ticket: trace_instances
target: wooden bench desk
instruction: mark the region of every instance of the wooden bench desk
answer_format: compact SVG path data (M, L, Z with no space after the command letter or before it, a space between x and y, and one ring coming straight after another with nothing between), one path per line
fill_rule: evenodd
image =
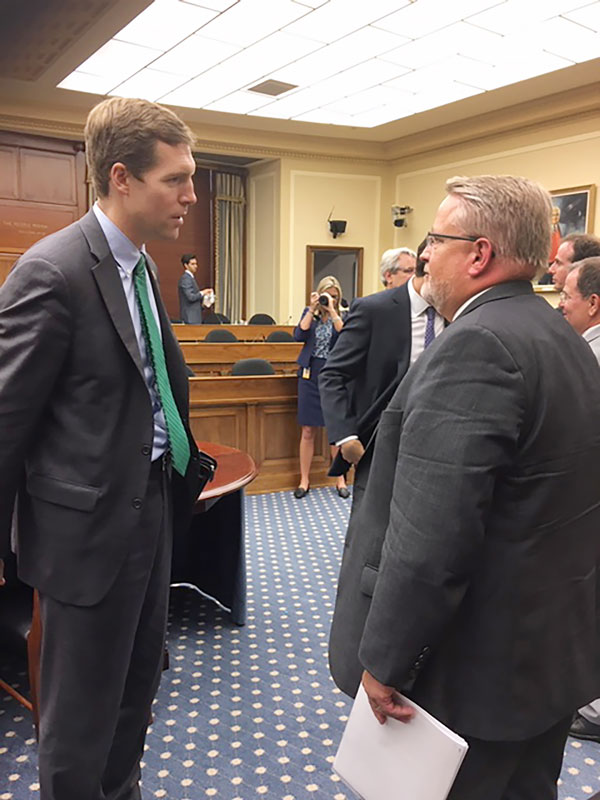
M298 367L296 362L303 343L291 342L276 343L264 342L241 342L181 342L180 345L186 362L196 375L230 375L233 364L242 359L251 358L261 358L270 362L277 373L290 374L296 375Z
M293 335L295 325L245 325L226 324L216 325L194 324L186 324L174 323L172 327L178 342L203 341L208 333L213 330L227 330L233 333L237 337L239 341L253 341L257 342L264 341L271 332L276 331L286 331Z

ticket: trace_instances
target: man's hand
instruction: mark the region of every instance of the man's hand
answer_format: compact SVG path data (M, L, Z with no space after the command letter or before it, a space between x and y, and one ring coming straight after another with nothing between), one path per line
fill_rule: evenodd
M384 685L378 681L368 672L364 670L362 678L362 684L368 697L371 708L376 718L380 724L385 724L386 720L388 716L405 723L409 722L414 717L415 713L413 708L403 703L398 693L393 687Z
M4 563L3 559L0 558L0 586L4 586L5 585L4 572Z
M354 439L343 443L340 448L342 456L346 461L356 466L362 457L365 451L365 449L359 439Z
M214 289L209 287L209 288L202 289L201 292L203 295L206 294L214 294Z

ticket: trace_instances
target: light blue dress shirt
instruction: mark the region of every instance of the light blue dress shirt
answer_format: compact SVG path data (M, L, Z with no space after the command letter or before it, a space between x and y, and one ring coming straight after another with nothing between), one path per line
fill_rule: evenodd
M154 422L154 430L152 454L153 461L168 450L168 437L166 423L157 387L153 369L144 338L133 278L133 272L142 254L145 254L145 245L139 250L130 240L104 213L96 202L93 207L93 211L107 240L112 255L117 264L139 349L144 370L144 377L151 399ZM150 304L160 335L162 336L158 311L150 278L146 271L146 279Z

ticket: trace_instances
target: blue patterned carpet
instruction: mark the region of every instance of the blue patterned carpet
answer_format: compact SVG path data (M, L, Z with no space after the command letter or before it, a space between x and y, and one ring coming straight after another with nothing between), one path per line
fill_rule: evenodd
M288 492L247 498L248 622L242 629L232 624L228 614L186 589L174 590L169 633L170 670L164 673L144 754L143 787L145 799L192 800L215 797L224 800L252 800L263 797L273 800L345 800L349 793L331 772L331 765L350 705L330 680L327 664L327 637L335 594L335 585L350 502L342 500L330 489L314 489L300 502ZM35 741L29 716L14 700L0 693L0 800L36 800L38 796ZM600 744L568 740L559 790L559 800L581 800L600 790ZM0 656L0 675L19 681L17 667Z

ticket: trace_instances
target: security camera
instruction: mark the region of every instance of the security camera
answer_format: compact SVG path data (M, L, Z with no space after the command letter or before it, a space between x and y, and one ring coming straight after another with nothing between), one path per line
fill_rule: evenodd
M394 226L399 227L404 227L406 224L405 216L414 210L409 206L393 205L391 208L392 218Z

